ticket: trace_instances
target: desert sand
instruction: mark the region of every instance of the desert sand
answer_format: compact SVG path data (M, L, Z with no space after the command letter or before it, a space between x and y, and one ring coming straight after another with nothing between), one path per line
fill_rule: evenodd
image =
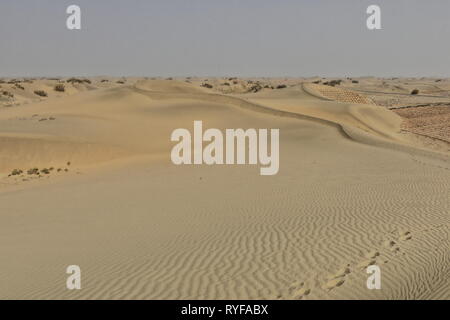
M0 86L0 299L450 299L450 141L449 137L450 81L446 79L345 79L334 87L323 84L331 79L285 79L189 78L185 79L117 78L98 77L83 81L63 79L2 79ZM206 128L280 128L280 170L276 176L261 176L256 165L175 166L170 160L170 133L177 128L191 128L194 120L202 120ZM78 264L82 271L82 290L67 290L66 267ZM382 290L368 290L366 267L375 264L381 268ZM64 84L64 92L53 89L58 84Z

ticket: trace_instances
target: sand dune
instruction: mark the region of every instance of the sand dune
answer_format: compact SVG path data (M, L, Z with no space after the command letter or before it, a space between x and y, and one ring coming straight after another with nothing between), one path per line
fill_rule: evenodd
M237 91L224 94L219 90L202 87L203 79L181 81L133 79L122 84L94 81L89 88L0 109L0 298L89 299L167 299L450 299L450 197L450 157L446 150L429 150L421 141L401 132L402 119L395 113L378 105L335 101L305 89L302 83L278 90L263 87L255 93ZM202 120L206 128L280 128L280 172L274 176L260 176L258 166L174 166L170 160L170 133L177 128L192 128L193 120ZM73 263L82 268L82 290L67 291L65 268ZM366 266L378 264L382 272L382 290L367 290ZM29 168L54 168L49 174L27 175ZM15 169L23 170L22 174L7 176Z

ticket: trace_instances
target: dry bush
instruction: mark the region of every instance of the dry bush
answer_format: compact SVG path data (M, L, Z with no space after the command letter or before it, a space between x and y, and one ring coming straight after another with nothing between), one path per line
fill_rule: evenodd
M39 96L43 97L47 97L48 96L46 92L42 90L35 90L34 93Z
M65 86L62 84L57 84L56 86L55 84L54 90L58 92L64 92L65 90Z
M91 81L88 79L71 78L65 81L68 83L74 84L77 83L81 84L82 83L86 83L91 84Z
M417 95L419 92L419 90L417 89L415 89L411 91L411 95Z
M2 93L1 91L2 95L7 97L12 98L14 97L14 94L7 91L2 91Z

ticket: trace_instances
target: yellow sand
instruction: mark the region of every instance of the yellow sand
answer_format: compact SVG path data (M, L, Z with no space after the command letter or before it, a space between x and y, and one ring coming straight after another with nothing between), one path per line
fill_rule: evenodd
M320 299L450 299L450 163L448 153L429 152L400 132L400 118L391 111L374 105L342 103L326 100L303 90L301 86L242 95L224 95L184 81L142 80L135 83L80 91L13 107L2 107L0 114L0 298L89 299ZM280 128L280 172L274 176L259 176L259 166L174 166L170 160L170 133L177 128L192 128L193 120L202 120L205 128ZM381 267L382 290L367 290L365 267L374 263ZM66 290L66 268L70 265L80 265L82 272L82 290ZM27 169L55 167L51 174L38 178L7 176L13 169Z

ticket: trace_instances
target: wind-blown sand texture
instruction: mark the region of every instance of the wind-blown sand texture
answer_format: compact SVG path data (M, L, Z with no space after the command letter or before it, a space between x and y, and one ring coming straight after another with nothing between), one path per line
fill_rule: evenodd
M304 88L305 79L188 79L168 80L95 78L88 82L70 84L62 80L35 80L13 90L14 83L2 83L0 90L13 92L14 97L4 96L0 114L0 299L43 299L367 299L450 299L450 160L447 144L432 150L418 137L402 131L402 117L385 107L369 104L333 101L313 94ZM170 133L177 128L192 128L193 120L202 120L205 128L280 128L280 172L274 176L259 176L259 166L174 166L170 160ZM66 290L66 266L80 265L82 272L82 290ZM372 263L381 267L382 290L368 290L366 267ZM349 81L342 84L343 90L369 90L374 80L369 78L358 85ZM56 83L64 83L67 90L59 93L52 89ZM33 94L37 89L48 91L47 98ZM212 88L203 85L212 82Z

